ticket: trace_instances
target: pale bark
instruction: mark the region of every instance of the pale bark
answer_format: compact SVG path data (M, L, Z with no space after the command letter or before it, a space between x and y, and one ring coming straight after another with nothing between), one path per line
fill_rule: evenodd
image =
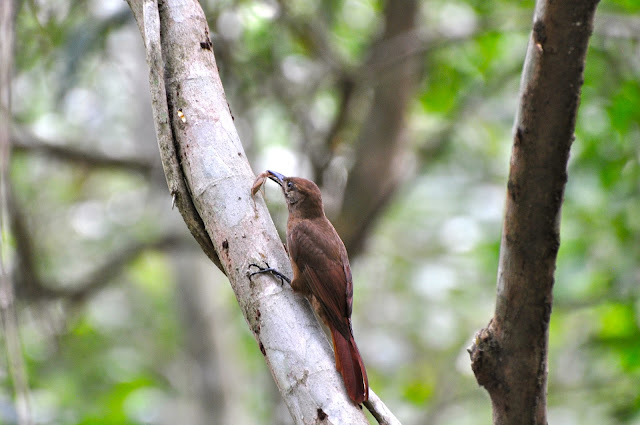
M172 198L172 206L177 206L188 228L205 253L219 268L223 270L215 249L200 216L196 210L177 151L178 145L175 137L171 113L177 115L180 108L170 109L167 103L170 100L165 86L166 71L162 53L160 18L157 11L158 7L156 2L138 0L129 2L145 42L150 73L149 78L154 120L163 167Z
M248 163L234 125L219 77L205 17L196 0L177 0L163 1L158 9L154 0L129 0L147 47L154 114L160 147L169 186L178 197L177 204L181 210L191 202L195 209L185 215L196 214L202 222L223 271L228 277L242 311L295 422L300 424L315 423L368 424L362 411L350 402L341 379L335 368L332 350L308 304L289 287L268 275L256 276L252 281L246 276L251 263L266 263L291 276L290 263L263 200L251 197L250 190L255 176ZM186 191L177 187L184 182Z
M522 76L520 106L516 116L498 273L497 296L495 315L487 327L478 333L470 350L473 369L479 384L486 388L492 400L494 424L547 424L546 400L548 334L556 258L559 246L559 228L561 208L567 176L567 163L574 132L588 42L592 31L597 0L553 2L549 0L538 0Z

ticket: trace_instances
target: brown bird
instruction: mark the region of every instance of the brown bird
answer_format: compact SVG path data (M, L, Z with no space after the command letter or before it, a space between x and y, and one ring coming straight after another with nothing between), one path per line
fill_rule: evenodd
M366 371L353 336L351 321L353 290L352 276L345 246L333 226L324 214L321 193L316 184L304 178L286 177L274 171L267 171L266 176L280 185L286 199L289 213L287 225L287 245L294 275L293 280L289 282L294 291L301 293L307 297L317 314L329 328L334 346L336 367L342 376L350 399L358 405L368 399L369 389ZM255 273L270 272L283 279L290 281L279 272L267 266Z

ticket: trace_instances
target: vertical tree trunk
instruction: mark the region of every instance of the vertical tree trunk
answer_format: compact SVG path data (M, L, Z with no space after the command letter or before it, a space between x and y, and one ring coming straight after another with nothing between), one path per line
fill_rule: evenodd
M515 120L514 137L507 190L506 210L501 243L495 315L487 327L478 333L470 350L473 369L479 384L486 388L491 397L494 424L546 424L546 398L548 329L552 305L552 291L556 259L559 246L559 227L561 206L567 177L567 163L574 132L588 41L592 31L597 0L575 0L558 2L538 0L522 76L520 106Z
M340 216L335 219L335 227L341 236L350 255L360 251L367 232L390 201L399 184L407 177L407 156L405 127L407 110L419 80L418 56L413 54L420 39L415 35L417 21L419 16L419 2L415 0L390 1L385 5L385 31L377 46L371 50L374 54L367 66L368 71L376 74L378 81L375 91L372 105L356 142L355 162L349 174ZM400 58L400 64L386 68L382 65L391 58ZM375 72L376 68L384 70Z

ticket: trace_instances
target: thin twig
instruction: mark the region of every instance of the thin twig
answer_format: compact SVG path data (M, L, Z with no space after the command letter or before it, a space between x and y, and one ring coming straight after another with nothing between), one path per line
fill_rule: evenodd
M43 280L37 272L32 239L24 221L24 216L15 199L8 196L8 206L11 228L14 236L17 254L19 260L15 278L21 283L16 287L24 289L21 294L28 299L55 299L60 298L75 302L82 302L112 282L123 270L127 265L134 261L145 252L153 250L164 250L184 248L190 241L181 234L167 234L150 241L137 241L116 250L110 255L104 263L72 283L62 284L58 282Z
M401 425L400 421L396 417L375 393L370 388L369 393L369 400L364 403L364 407L365 406L380 425Z

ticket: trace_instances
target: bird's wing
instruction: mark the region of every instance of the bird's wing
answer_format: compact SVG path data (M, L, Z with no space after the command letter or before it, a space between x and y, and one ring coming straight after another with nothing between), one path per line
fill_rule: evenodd
M310 291L322 305L327 319L348 341L351 334L350 322L353 294L353 288L351 272L346 251L343 244L332 225L325 218L324 221L301 221L290 229L287 239L290 255L304 277Z

